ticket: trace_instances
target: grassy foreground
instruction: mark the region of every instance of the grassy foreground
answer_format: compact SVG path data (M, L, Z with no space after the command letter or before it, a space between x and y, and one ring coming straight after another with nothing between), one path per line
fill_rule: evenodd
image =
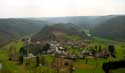
M8 51L9 53L8 49L10 46L11 45L15 45L17 53L18 53L20 47L24 45L24 43L20 41L17 41L17 43L13 43L13 42L0 49L0 62L2 65L2 70L1 68L0 73L56 73L56 70L51 68L50 65L51 62L53 61L54 57L49 55L46 55L45 59L46 65L44 66L36 67L32 66L36 64L34 63L31 64L33 65L29 65L32 67L26 67L25 64L21 65L17 64L17 62L15 61L9 61L8 58ZM125 47L124 42L120 42L108 40L97 38L93 38L95 39L91 42L93 43L88 46L92 46L98 44L99 44L103 46L110 44L114 44L116 48L116 53L117 59L107 58L109 59L98 59L97 61L94 59L89 58L88 61L87 65L86 63L85 65L85 60L83 60L79 59L73 62L73 64L75 68L74 73L104 73L103 69L102 71L102 66L103 62L113 61L114 60L118 60L122 59L125 54ZM125 70L123 69L116 69L118 70L113 70L112 73L125 73ZM67 73L69 72L65 72L61 71L60 73ZM75 51L77 51L76 49Z

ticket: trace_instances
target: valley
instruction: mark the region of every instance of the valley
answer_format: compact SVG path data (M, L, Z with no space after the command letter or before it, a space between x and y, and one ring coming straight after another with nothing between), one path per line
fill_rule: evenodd
M19 48L21 48L23 45L24 47L24 42L19 41L16 43L13 42L9 44L2 48L5 48L1 50L0 51L0 57L1 57L0 61L2 65L2 67L1 72L4 73L23 73L21 72L26 73L42 73L42 72L46 73L68 73L68 70L66 69L70 69L66 67L62 67L64 61L67 62L73 63L74 70L72 71L75 73L92 73L90 72L99 73L104 73L103 68L102 70L102 65L104 62L108 62L122 60L124 55L124 43L115 41L112 41L111 42L116 44L114 44L116 49L116 56L117 58L113 59L115 58L110 57L107 59L103 58L99 58L95 59L90 56L88 56L88 57L84 59L82 57L82 59L77 57L75 57L79 59L74 60L76 59L72 57L73 58L67 58L56 56L56 57L52 54L43 54L39 55L40 61L41 61L40 64L42 65L38 66L35 65L37 65L36 61L36 57L34 57L31 55L29 55L29 58L25 59L24 60L23 64L19 64L19 61L11 60L10 62L8 59L8 53L11 51L8 51L8 48L12 45L17 45L15 46L16 48L16 52L17 52L16 56L11 57L14 58L16 58L17 54L18 56ZM91 44L88 45L88 47L92 47L98 44L101 45L103 46L101 47L106 47L107 42L108 42L111 40L107 40L95 38L94 41L91 41ZM77 48L69 48L68 51L73 53L74 54L79 54L81 51ZM122 69L115 70L111 72L115 73L120 72L118 73L123 73L125 72L124 69L120 68ZM54 60L57 60L57 62L55 63L58 67L54 66L53 68L53 65L52 65ZM84 50L84 48L80 49L83 50ZM59 72L58 72L58 68L59 68Z
M0 19L0 42L1 47L0 50L0 73L125 73L125 69L124 71L125 65L124 66L125 58L125 54L124 29L124 18L125 16L113 16L109 15L111 16L94 16L68 17L46 18L30 18L22 19L24 18L18 19Z

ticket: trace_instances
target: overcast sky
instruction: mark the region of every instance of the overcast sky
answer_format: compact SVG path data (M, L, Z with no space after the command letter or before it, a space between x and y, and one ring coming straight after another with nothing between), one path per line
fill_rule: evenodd
M0 0L0 18L9 18L13 17L11 18L20 17L50 17L67 16L81 16L102 15L120 14L125 14L125 0Z

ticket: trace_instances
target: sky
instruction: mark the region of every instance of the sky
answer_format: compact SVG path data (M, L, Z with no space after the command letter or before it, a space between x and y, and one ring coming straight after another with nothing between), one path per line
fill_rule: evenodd
M93 16L104 15L125 14L125 0L0 0L0 18L9 18L32 17L52 17L69 16Z

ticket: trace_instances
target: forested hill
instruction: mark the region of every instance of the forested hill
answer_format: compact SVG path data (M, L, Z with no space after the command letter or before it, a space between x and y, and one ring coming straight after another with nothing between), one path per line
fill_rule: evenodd
M28 35L38 32L46 23L43 22L43 21L28 19L13 19L9 18L11 19L0 19L0 45L2 45L14 39L16 39L22 36L27 35Z
M102 23L101 23L97 26L91 31L94 36L99 36L100 37L112 39L116 40L120 40L125 41L125 16L117 16L113 18L106 21Z
M35 20L28 18L23 18L25 19L21 18L23 19L19 18L17 19L0 19L0 26L2 27L7 26L9 29L10 27L14 30L16 31L14 32L19 32L23 34L31 34L39 31L43 25L44 26L46 23L46 22L39 20Z
M60 24L48 25L44 27L43 28L41 31L32 37L32 40L36 42L38 41L53 40L79 40L84 39L89 37L87 35L84 31L80 30L79 26L74 24L69 23L63 24L65 23L58 23Z
M0 42L1 40L0 45L2 42L6 42L12 39L18 38L21 35L28 35L33 34L39 32L42 28L43 26L48 25L59 24L57 23L67 24L69 23L77 25L80 27L80 31L81 29L83 30L87 30L85 29L89 30L92 29L91 33L92 33L93 36L97 36L102 37L116 39L124 39L125 34L123 33L125 32L124 28L125 20L125 16L110 15L108 16L80 16L64 17L53 17L41 18L43 17L39 18L12 18L4 19L0 19ZM65 26L67 26L66 24Z

